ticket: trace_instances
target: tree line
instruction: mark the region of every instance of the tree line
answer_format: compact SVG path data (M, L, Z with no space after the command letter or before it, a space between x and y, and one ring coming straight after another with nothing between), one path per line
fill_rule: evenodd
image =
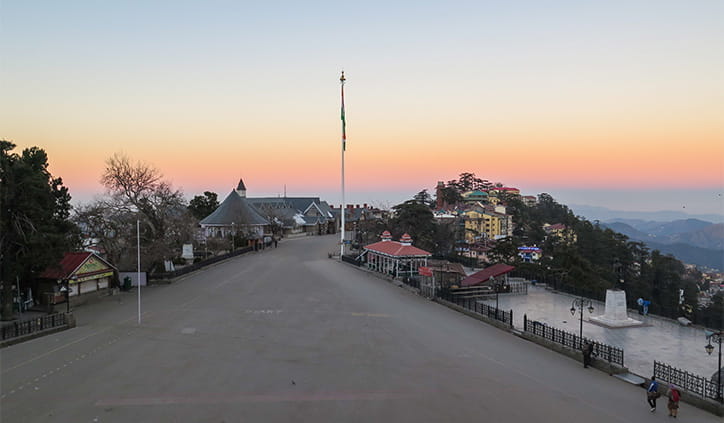
M72 208L70 195L61 178L52 176L48 169L48 157L44 150L34 146L17 153L12 142L0 139L0 277L2 301L0 313L4 320L12 318L13 287L36 276L48 266L59 262L65 252L81 249L91 243L104 252L108 260L121 269L135 267L136 242L140 242L143 253L142 269L150 272L163 270L163 260L178 258L183 244L194 240L199 220L213 212L219 205L217 195L208 191L187 203L181 191L175 188L151 165L117 154L108 159L100 180L106 192L91 203ZM549 194L539 194L536 205L528 206L519 197L502 193L499 197L513 218L513 236L497 241L489 252L490 260L515 265L519 273L530 278L553 283L556 289L601 300L607 288L618 287L626 290L629 307L635 308L638 297L651 301L650 312L669 317L687 316L697 323L720 329L724 318L722 294L716 295L709 307L700 307L697 300L702 278L698 270L688 268L672 256L648 249L644 243L631 241L625 236L575 215L567 206L559 204ZM418 247L433 252L435 257L458 261L470 261L459 253L465 242L464 227L458 218L439 223L432 214L436 200L424 189L411 199L393 207L389 220L366 220L359 223L357 243L366 244L377 240L380 233L388 228L396 239L409 232ZM460 205L464 191L486 190L503 185L478 178L472 173L463 173L458 180L449 181L440 192L443 202L451 206ZM544 252L542 259L534 263L523 263L518 254L518 246L540 246ZM575 236L568 240L550 236L543 230L543 223L563 223ZM230 240L210 240L206 248L211 251L227 249ZM136 221L140 227L140 240L136 238ZM236 246L244 242L238 238Z
M629 308L638 308L638 298L652 302L649 312L672 318L684 316L698 324L715 328L724 326L724 295L717 293L708 306L699 306L699 292L707 288L702 283L702 274L694 268L689 268L674 257L649 248L642 242L632 241L627 237L574 214L567 206L560 204L548 193L539 194L535 205L527 206L518 195L499 193L498 197L514 221L513 235L495 242L488 253L489 260L494 263L503 263L515 266L518 275L554 285L557 290L604 301L606 289L618 288L626 291ZM462 256L460 251L467 247L461 218L437 223L433 211L437 201L425 189L416 194L413 198L395 206L389 221L361 221L358 242L363 243L374 242L383 230L388 229L396 239L406 232L412 236L417 246L433 253L435 257L475 266L475 260ZM442 202L452 209L461 207L464 191L487 190L503 185L478 178L472 173L462 173L458 180L449 181L440 191ZM539 246L544 253L538 262L525 263L518 254L520 246ZM561 238L547 234L544 229L545 223L565 225L570 236Z
M103 252L106 259L120 269L136 268L136 244L140 242L143 254L142 269L151 272L163 270L163 261L179 257L183 243L193 242L198 229L198 221L212 212L219 206L216 194L208 191L187 203L181 190L175 189L156 168L149 164L132 160L121 153L108 158L100 181L105 189L104 194L87 204L72 207L70 193L61 178L50 175L47 152L37 147L26 148L18 154L15 143L0 139L0 298L0 319L9 321L14 317L13 300L18 286L36 277L49 266L59 263L65 253L93 247ZM213 240L205 247L210 251L230 249L231 240ZM238 239L236 245L242 245L245 240ZM137 221L140 235L137 240Z

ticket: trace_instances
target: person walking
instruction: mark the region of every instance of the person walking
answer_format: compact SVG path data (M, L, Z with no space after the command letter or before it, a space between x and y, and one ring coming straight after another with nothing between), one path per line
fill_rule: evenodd
M658 391L659 385L657 381L655 380L655 376L652 376L651 381L647 390L647 401L651 408L650 411L653 412L656 410L656 399L661 395Z
M591 357L593 353L593 344L589 342L586 342L583 347L583 362L584 368L586 368L591 365Z
M669 387L668 398L669 398L668 402L669 416L676 418L678 413L679 404L680 398L680 393L677 387L673 383Z

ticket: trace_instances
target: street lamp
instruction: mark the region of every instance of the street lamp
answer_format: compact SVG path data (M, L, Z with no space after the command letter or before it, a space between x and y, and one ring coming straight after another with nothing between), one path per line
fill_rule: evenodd
M721 377L721 370L722 364L721 360L722 356L721 351L722 335L722 331L715 332L711 331L705 330L705 334L708 341L708 343L705 347L706 352L711 355L714 350L714 346L712 345L712 341L719 344L718 353L717 381L717 399L722 402L722 395L721 388L722 384Z
M581 297L573 300L572 305L570 311L572 315L575 315L577 309L580 310L580 320L579 343L579 348L582 348L582 344L583 316L583 311L587 306L587 310L592 314L594 310L592 300Z
M231 223L232 227L231 235L232 239L232 253L235 249L235 223L233 222Z
M501 283L495 279L492 275L489 279L490 282L492 287L493 288L496 295L496 313L497 313L499 302L499 294L501 287Z
M60 292L63 293L64 296L66 301L66 313L69 313L70 309L69 308L69 296L70 290L66 283L60 288Z

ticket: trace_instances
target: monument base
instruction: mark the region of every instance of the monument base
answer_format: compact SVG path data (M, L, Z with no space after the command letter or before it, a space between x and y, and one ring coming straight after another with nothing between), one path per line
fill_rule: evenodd
M645 323L631 318L628 318L624 320L615 320L607 319L603 316L590 317L589 320L592 323L598 324L605 327L612 328L621 328L628 327L643 326Z
M640 326L644 324L643 322L628 317L626 305L626 296L625 291L609 289L606 293L606 299L604 315L592 317L589 320L593 323L599 324L606 327L613 328L618 328Z

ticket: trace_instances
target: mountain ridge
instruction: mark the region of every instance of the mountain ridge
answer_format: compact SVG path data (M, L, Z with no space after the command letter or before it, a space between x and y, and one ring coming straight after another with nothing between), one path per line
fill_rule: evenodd
M567 206L577 215L583 216L590 221L606 221L614 219L634 219L658 222L669 222L679 220L695 219L715 223L724 223L724 214L690 214L683 212L666 210L650 212L642 211L626 211L610 209L605 207L573 204Z

